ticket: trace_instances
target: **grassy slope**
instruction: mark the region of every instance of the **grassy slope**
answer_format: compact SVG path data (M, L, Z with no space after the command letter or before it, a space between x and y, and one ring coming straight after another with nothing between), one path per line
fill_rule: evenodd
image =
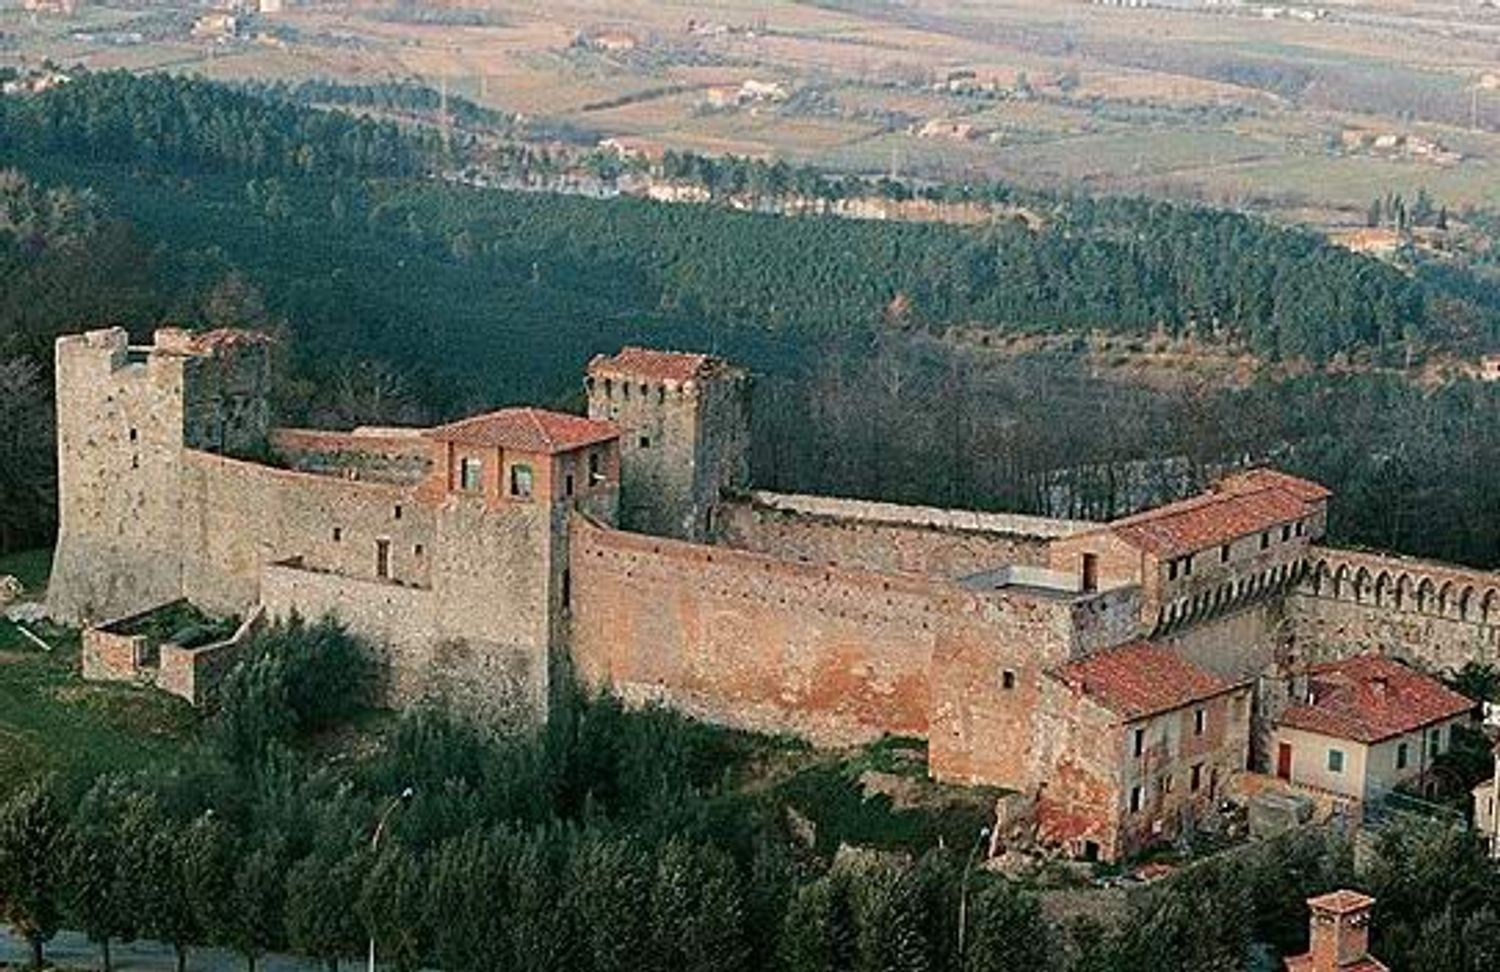
M51 654L43 652L7 623L0 620L0 797L33 775L56 772L69 779L86 780L104 771L139 769L176 760L191 735L196 718L186 704L174 698L125 686L85 685L78 675L78 640L76 632L48 625L37 625L35 631L56 647ZM35 550L0 557L0 573L19 576L30 597L44 591L51 560L51 550Z

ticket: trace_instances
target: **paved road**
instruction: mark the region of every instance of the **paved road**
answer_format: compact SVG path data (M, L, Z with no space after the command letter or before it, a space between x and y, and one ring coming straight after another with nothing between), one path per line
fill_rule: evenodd
M175 955L169 946L148 942L127 944L116 943L112 950L113 966L119 972L175 972ZM64 931L50 942L46 954L48 961L61 969L101 969L99 950L81 934ZM229 951L193 949L188 955L188 972L243 972L246 966L243 958ZM323 972L319 964L294 957L270 955L262 958L257 965L258 972ZM23 968L30 958L29 947L6 930L0 929L0 968L7 964ZM363 969L363 963L346 963L340 968Z

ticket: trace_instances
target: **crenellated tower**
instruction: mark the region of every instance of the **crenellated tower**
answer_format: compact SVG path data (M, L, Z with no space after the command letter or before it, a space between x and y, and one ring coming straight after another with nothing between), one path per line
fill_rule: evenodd
M151 347L131 347L124 329L117 327L59 338L55 347L58 455L59 536L49 593L49 608L56 617L73 620L94 619L141 610L183 595L181 461L183 448L232 454L255 451L264 443L270 422L268 338L253 332L226 330L195 334L176 329L157 330Z
M724 493L749 486L750 380L747 372L714 356L626 347L614 356L597 356L590 362L586 380L590 419L613 421L620 429L621 481L619 514L621 526L631 531L692 540L705 540L713 535L715 509Z

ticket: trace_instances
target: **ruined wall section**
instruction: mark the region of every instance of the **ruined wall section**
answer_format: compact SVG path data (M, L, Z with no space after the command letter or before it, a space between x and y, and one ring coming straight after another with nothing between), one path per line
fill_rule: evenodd
M1092 528L1093 524L1035 517L918 507L876 502L756 491L722 504L715 539L728 546L792 560L886 572L901 572L955 579L1006 565L1047 566L1052 541Z
M129 349L125 330L114 328L61 338L55 348L59 493L59 537L49 590L49 610L60 619L81 620L123 616L182 596L178 464L183 442L184 358Z
M1313 546L1309 552L1310 567L1285 602L1290 643L1298 661L1336 660L1370 650L1380 650L1432 670L1456 670L1468 662L1500 665L1500 574L1390 555Z

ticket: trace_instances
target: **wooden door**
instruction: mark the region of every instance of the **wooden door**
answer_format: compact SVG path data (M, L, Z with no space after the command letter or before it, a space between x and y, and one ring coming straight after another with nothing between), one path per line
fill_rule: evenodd
M1279 743L1278 752L1276 774L1278 778L1289 781L1291 776L1292 756L1292 746L1288 743Z

